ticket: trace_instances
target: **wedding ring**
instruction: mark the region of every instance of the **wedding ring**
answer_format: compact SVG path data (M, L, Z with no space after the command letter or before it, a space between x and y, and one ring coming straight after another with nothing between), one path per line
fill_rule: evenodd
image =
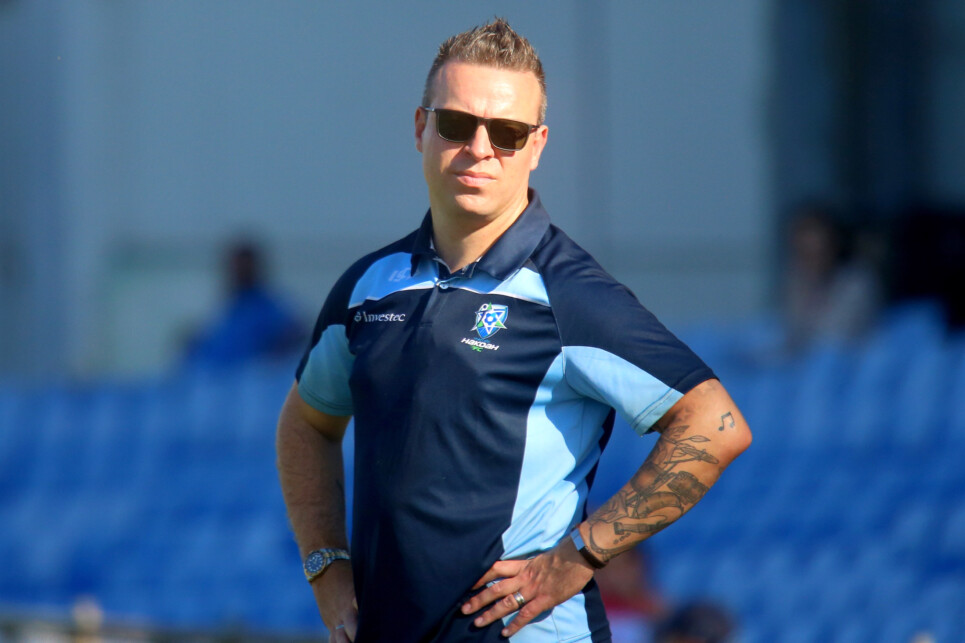
M518 609L520 609L526 604L526 600L519 591L518 591L513 594L513 598L517 601Z

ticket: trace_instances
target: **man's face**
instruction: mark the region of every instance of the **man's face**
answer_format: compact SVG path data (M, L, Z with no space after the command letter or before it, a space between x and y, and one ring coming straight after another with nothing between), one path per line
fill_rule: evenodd
M547 139L547 128L542 126L531 134L525 147L518 151L505 151L492 146L485 128L481 122L473 137L465 143L449 142L438 136L434 119L438 116L418 109L415 116L416 147L423 154L423 167L434 216L469 218L471 225L480 225L506 214L516 215L526 206L529 173L537 167L541 153ZM502 70L485 66L452 62L442 66L435 80L431 107L456 110L487 118L504 118L533 124L537 123L542 96L538 81L533 73Z

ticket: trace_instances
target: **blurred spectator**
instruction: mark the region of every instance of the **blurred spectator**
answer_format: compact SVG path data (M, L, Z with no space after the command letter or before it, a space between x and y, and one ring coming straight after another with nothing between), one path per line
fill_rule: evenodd
M300 322L286 304L266 283L262 253L256 244L245 241L230 246L225 263L225 274L228 296L221 311L187 343L186 356L188 364L219 365L236 365L248 360L285 354L300 347L307 337Z
M99 634L104 624L104 612L96 597L84 595L77 598L71 610L74 626L73 643L102 643L103 639Z
M607 566L595 574L602 596L614 641L620 643L645 643L650 641L653 624L659 621L666 613L666 602L652 581L651 561L645 542L612 559Z
M783 291L783 309L786 332L786 349L793 353L817 341L845 342L858 339L872 327L879 313L882 301L882 289L877 267L870 255L870 245L860 245L848 253L842 233L827 207L818 203L812 203L800 208L791 224L788 262Z
M653 643L726 643L735 639L736 624L730 613L722 607L711 602L703 601L696 601L685 605L675 611L655 629Z

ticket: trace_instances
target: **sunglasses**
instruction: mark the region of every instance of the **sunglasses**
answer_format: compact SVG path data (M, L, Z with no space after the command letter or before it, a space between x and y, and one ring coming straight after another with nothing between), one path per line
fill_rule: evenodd
M518 151L524 148L531 132L537 130L539 126L513 120L498 118L488 118L478 117L472 114L455 110L426 107L421 107L427 112L432 112L436 114L436 129L439 136L445 140L456 143L466 143L474 137L481 121L485 126L492 146L505 151Z

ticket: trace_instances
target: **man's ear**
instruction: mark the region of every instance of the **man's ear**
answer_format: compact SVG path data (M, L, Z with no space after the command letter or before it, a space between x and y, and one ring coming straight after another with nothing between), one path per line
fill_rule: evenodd
M427 112L420 107L416 109L414 118L415 132L415 140L416 148L421 154L422 150L422 137L427 124Z
M532 154L530 167L530 171L534 170L538 167L539 159L548 139L548 127L545 125L541 125L531 136Z

